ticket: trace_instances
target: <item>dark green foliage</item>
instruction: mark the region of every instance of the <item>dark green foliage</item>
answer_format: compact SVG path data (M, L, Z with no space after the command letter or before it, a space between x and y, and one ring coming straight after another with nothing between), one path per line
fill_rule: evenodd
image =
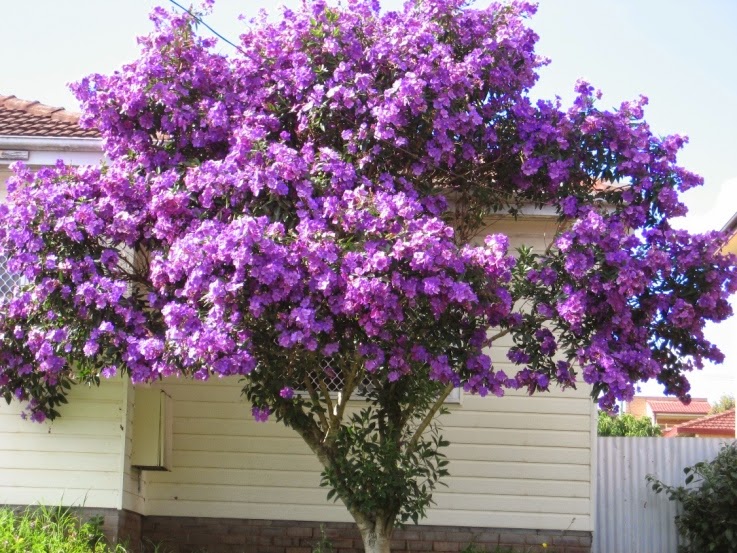
M659 481L652 474L646 477L655 493L665 492L670 500L679 501L683 512L674 519L683 544L679 548L679 553L734 553L737 549L737 442L724 446L715 459L709 462L702 462L684 469L686 486L695 482L696 487L671 486Z
M323 472L323 484L332 487L327 498L336 500L340 494L349 509L356 509L362 512L394 512L399 523L415 522L425 517L427 506L432 503L432 493L441 478L449 475L446 467L448 462L440 450L450 444L440 436L436 424L430 425L429 432L417 441L415 447L409 447L415 427L409 426L394 426L391 421L383 420L376 407L368 407L350 416L350 424L341 427L335 443L336 452L334 465Z
M619 437L625 436L632 437L646 437L661 436L662 432L658 426L652 423L650 419L646 417L637 417L627 413L616 416L612 416L601 410L598 417L597 430L598 436Z

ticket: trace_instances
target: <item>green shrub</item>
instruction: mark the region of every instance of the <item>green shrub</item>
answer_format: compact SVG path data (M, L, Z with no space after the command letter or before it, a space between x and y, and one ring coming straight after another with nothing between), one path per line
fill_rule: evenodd
M721 413L730 409L735 408L735 398L733 395L723 394L712 407L709 414L714 414Z
M648 417L636 417L632 414L626 413L616 416L611 416L603 411L599 411L598 420L598 435L610 437L650 437L661 436L662 433L658 425L653 424Z
M59 507L39 507L18 512L10 509L0 509L0 552L5 553L110 553L101 530L101 523L99 519L84 523L67 508ZM114 550L118 553L125 553L121 548Z
M684 469L686 476L685 484L698 483L698 487L670 486L648 474L647 479L656 493L665 492L670 500L678 501L682 507L682 513L674 519L683 543L679 548L680 553L729 553L737 551L737 443L724 446L715 459L709 462L702 462Z

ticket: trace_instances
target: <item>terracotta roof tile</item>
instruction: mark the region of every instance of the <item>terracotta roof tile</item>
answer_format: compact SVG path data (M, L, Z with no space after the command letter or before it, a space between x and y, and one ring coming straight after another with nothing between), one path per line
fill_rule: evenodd
M653 413L670 414L701 414L706 415L710 411L711 407L707 400L703 398L692 398L690 405L685 405L676 398L660 398L656 400L648 400L648 404Z
M0 136L55 137L98 138L100 133L95 129L84 129L79 126L79 114L61 108L48 106L34 101L26 101L13 96L6 96L0 95Z
M665 432L664 436L670 437L687 434L698 434L735 436L735 408L723 412L700 418L677 425Z

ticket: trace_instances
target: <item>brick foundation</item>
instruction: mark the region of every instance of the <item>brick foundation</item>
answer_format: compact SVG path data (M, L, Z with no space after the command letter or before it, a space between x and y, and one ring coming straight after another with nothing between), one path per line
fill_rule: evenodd
M98 508L72 508L75 512L79 513L83 520L88 520L94 517L102 517L103 521L102 530L110 543L122 543L130 546L132 552L139 551L141 540L141 522L143 517L139 514L131 511L125 510L108 509Z
M142 523L143 517L137 513L125 510L118 511L117 532L116 541L133 545L141 544L142 535Z
M311 553L323 535L330 541L334 553L363 553L362 541L355 525L350 523L287 521L193 517L142 516L127 510L88 508L74 508L85 519L103 517L103 531L111 543L126 543L132 552L150 552L159 544L168 553ZM590 532L507 529L476 527L427 526L422 525L395 530L392 541L392 553L427 552L459 552L472 543L481 551L492 551L498 546L511 548L522 553L591 553L592 536ZM548 543L548 549L542 549L541 543Z
M164 545L172 553L310 553L321 538L321 523L314 522L226 519L148 516L142 518L142 536L144 542ZM493 551L496 546L511 547L525 553L540 553L547 551L558 553L590 553L592 540L591 532L569 531L545 531L472 527L413 526L393 532L392 553L417 552L459 552L471 543L480 549ZM334 553L363 553L362 541L354 523L324 523L324 535L331 541ZM542 549L541 543L548 543L548 549Z

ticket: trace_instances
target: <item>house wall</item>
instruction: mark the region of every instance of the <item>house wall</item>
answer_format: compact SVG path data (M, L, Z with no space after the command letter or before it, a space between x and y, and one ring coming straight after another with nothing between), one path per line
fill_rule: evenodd
M705 415L694 415L694 414L678 416L679 415L671 415L655 414L655 423L664 431L669 429L674 426L700 418Z
M631 414L636 417L648 416L654 423L652 416L652 411L648 409L647 401L648 397L636 396L629 402L625 402L624 407L624 412Z
M63 406L62 417L55 421L40 424L21 419L22 406L16 403L10 405L0 402L0 504L20 505L27 504L69 505L121 509L121 467L124 454L125 419L124 386L121 378L102 382L99 389L77 386L70 393L68 405Z
M128 380L124 387L124 400L126 405L125 420L125 436L124 434L125 446L124 453L121 459L121 466L122 478L121 482L122 496L122 508L133 512L140 513L144 512L143 476L141 470L132 466L131 458L133 439L135 392L134 386ZM138 421L143 425L146 421Z
M459 405L449 405L450 414L443 418L444 435L452 444L448 449L450 477L434 496L436 503L423 524L584 531L593 530L592 454L595 410L584 385L579 391L556 392L530 397L518 391L503 398L464 395ZM206 383L170 379L160 384L173 399L173 467L171 472L143 472L143 514L147 516L202 517L342 522L351 520L343 505L326 501L326 490L319 487L321 466L296 433L275 422L255 423L250 416L250 405L241 398L237 379L212 380ZM491 232L515 232L515 241L542 247L555 231L550 221L528 220L511 227L507 221L497 221ZM496 367L514 372L505 355L510 342L502 340L492 354Z
M54 166L58 159L63 159L65 163L72 165L98 165L102 157L101 150L102 143L101 139L89 138L62 138L48 137L0 136L2 149L26 151L29 157L21 162L30 167ZM7 168L13 161L3 159L0 163L0 167Z
M449 488L440 488L435 495L436 505L430 511L425 524L517 528L592 530L591 432L592 404L583 391L529 398L516 393L500 399L464 395L461 404L449 406L451 413L442 419L445 437L452 443L447 452L451 477L445 480ZM231 378L203 383L166 381L163 385L174 401L173 465L172 472L144 472L145 515L350 522L349 515L341 504L326 501L326 490L319 487L321 467L300 437L277 422L257 423L250 417L250 405L240 398L238 383Z

